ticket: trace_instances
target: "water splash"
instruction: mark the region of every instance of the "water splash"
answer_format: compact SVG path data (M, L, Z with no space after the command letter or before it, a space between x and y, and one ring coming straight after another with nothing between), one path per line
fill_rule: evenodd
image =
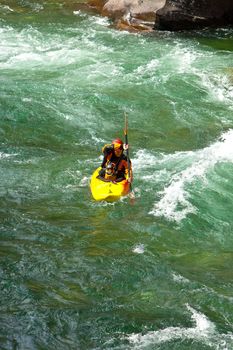
M185 218L188 214L197 212L197 209L189 201L189 193L186 187L198 179L206 182L206 173L219 162L233 162L233 130L229 130L228 132L224 133L219 141L204 149L196 152L192 152L193 164L182 171L176 173L170 180L169 185L165 187L161 193L161 200L155 204L153 209L149 213L156 216L163 216L167 219L179 222Z
M2 159L16 156L18 155L16 153L12 154L4 153L5 152L0 152L0 159Z
M140 333L136 334L132 334L128 336L129 342L134 345L134 349L138 349L146 347L151 345L158 344L181 339L181 340L188 339L198 341L205 344L213 347L213 349L220 349L220 346L225 342L226 346L224 349L229 349L226 344L232 345L233 338L233 334L230 333L226 335L219 334L216 329L214 323L209 320L205 315L197 311L193 308L190 305L186 304L187 309L191 314L191 318L195 326L189 328L173 327L169 327L161 330L148 332L144 335Z
M7 12L5 13L10 12L14 12L14 10L10 7L7 5L0 5L0 9L3 13Z
M139 244L137 245L133 248L133 252L137 254L143 254L145 249L144 245L143 244Z
M211 74L211 75L204 73L199 72L196 74L200 77L200 81L203 87L207 90L211 100L218 101L224 103L226 103L232 110L233 106L232 102L233 92L233 87L231 82L227 76L223 74Z

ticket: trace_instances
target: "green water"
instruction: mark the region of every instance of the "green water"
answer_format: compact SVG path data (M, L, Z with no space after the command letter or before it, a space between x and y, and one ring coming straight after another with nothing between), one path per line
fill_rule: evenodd
M188 33L157 32L152 35L137 35L114 30L107 19L79 10L77 2L53 1L22 1L0 2L0 221L0 349L62 349L156 349L229 350L233 348L233 223L232 212L233 190L232 180L233 160L233 65L232 60L233 30L229 28ZM101 147L116 137L123 137L124 112L128 114L130 149L134 172L135 204L126 198L114 204L98 203L91 198L89 187L91 174L101 161Z

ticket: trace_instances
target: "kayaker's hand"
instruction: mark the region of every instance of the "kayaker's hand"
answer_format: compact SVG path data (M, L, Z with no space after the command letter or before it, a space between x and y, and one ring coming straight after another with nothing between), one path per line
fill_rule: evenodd
M128 144L124 144L123 147L124 150L128 150L129 149L129 145Z
M132 183L133 180L131 176L129 179L128 177L128 182L131 183Z

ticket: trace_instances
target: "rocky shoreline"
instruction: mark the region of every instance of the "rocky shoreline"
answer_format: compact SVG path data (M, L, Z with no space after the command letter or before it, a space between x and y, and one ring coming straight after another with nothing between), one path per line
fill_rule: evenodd
M88 0L88 6L104 16L106 16L112 19L116 28L123 30L128 30L132 32L145 31L152 31L156 29L163 30L177 31L178 30L188 30L212 26L215 27L224 26L233 24L233 0L145 0Z

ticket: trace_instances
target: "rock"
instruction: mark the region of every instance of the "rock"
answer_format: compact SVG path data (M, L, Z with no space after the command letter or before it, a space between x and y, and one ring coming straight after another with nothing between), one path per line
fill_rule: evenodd
M151 32L153 31L153 27L151 21L148 25L148 22L143 21L135 19L131 20L130 22L126 19L122 18L115 22L115 27L120 30L127 30L127 31L136 33L139 32Z
M140 18L145 20L149 20L154 22L155 18L155 13L158 9L163 7L165 4L166 0L108 0L104 6L103 9L103 13L114 18L120 16L124 16L130 13L131 17L134 18Z
M94 8L99 12L101 12L106 2L106 0L88 0L88 5L93 8Z
M233 24L233 0L88 0L88 4L103 15L112 18L117 28L132 31L150 31L157 28L160 29L173 30L193 29L208 26L217 26Z
M117 28L132 31L152 31L154 26L155 20L155 14L158 9L162 8L165 4L166 0L102 0L89 0L88 2L90 6L95 7L103 16L107 16L113 19Z
M192 29L199 28L207 26L213 26L215 27L223 25L233 24L233 1L231 0L167 0L165 6L157 11L156 18L155 27L159 29L171 30L175 30Z

